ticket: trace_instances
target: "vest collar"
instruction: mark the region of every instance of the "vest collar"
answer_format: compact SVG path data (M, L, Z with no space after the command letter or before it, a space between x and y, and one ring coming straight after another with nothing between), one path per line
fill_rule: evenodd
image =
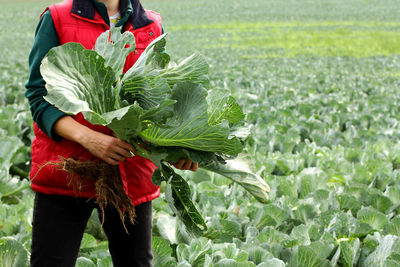
M74 0L72 6L71 13L72 13L79 16L84 18L93 20L95 15L95 7L93 1L89 0Z
M139 1L140 0L131 0L132 10L133 8L132 14L129 20L135 30L136 29L141 28L146 26L152 23L154 21L148 17L143 7Z
M120 7L121 13L125 12L128 9L129 1L131 2L132 9L132 13L128 20L132 25L134 29L145 27L154 21L148 17L144 9L139 0L124 0L120 0ZM71 12L76 15L87 19L94 20L96 12L95 6L93 0L73 0Z

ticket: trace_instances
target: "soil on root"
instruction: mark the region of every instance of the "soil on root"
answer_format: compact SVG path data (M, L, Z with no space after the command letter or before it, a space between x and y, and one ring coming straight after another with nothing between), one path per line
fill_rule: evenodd
M103 161L96 162L88 161L80 161L69 158L65 158L61 157L61 162L53 163L67 172L75 189L80 187L82 180L88 178L94 181L97 197L97 202L102 212L102 225L104 222L105 209L107 206L114 207L118 212L124 228L127 233L127 231L124 218L126 214L131 224L134 224L135 214L135 207L132 203L131 200L124 190L119 171L118 165L111 165Z

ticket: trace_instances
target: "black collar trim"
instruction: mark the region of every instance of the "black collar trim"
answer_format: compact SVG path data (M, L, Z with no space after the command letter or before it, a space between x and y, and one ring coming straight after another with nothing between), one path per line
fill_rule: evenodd
M131 15L129 20L135 30L136 29L141 28L146 26L152 23L154 21L148 17L144 9L139 0L131 0L132 9L133 9L132 15Z
M134 29L142 28L152 23L154 21L148 17L144 9L139 0L130 0L133 10L129 20L132 25ZM93 20L96 12L94 4L92 0L74 0L72 6L71 13L75 14L81 17ZM121 8L120 8L122 12L125 12L126 8L122 8L122 6L126 6L128 0L120 0Z
M93 20L95 15L95 8L94 3L90 0L74 0L72 6L71 13L75 14L81 17Z

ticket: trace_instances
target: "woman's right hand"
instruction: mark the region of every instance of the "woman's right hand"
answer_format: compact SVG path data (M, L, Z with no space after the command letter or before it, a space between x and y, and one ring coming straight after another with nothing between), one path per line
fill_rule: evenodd
M123 161L127 158L132 156L132 153L135 153L135 148L131 145L115 137L104 134L93 130L77 122L76 120L69 116L64 116L55 122L53 129L55 133L64 138L78 143L88 150L93 155L112 165L118 165L120 161Z
M199 166L197 162L194 162L188 158L186 159L181 159L176 163L172 165L181 170L190 170L195 172L197 171Z
M79 143L89 151L90 153L108 163L112 165L118 165L120 161L123 161L127 158L132 157L132 153L135 153L135 148L131 145L115 137L111 136L98 132L92 130L89 134L84 136Z

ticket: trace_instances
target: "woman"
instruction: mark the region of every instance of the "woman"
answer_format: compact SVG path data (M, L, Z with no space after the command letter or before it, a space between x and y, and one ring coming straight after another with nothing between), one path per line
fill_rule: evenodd
M159 196L159 188L152 184L151 177L155 167L149 160L137 156L131 157L134 146L114 137L107 127L93 125L86 121L81 114L68 116L45 101L43 97L47 93L44 81L40 73L40 63L47 52L53 47L70 42L80 42L87 50L93 47L98 36L103 32L115 26L122 26L123 31L130 31L136 36L136 50L129 55L124 66L125 71L133 65L148 44L162 33L161 19L158 13L144 9L138 0L67 0L59 4L49 6L42 15L36 30L35 40L29 57L30 75L26 85L26 96L29 101L34 123L35 137L32 144L32 167L31 171L32 189L36 191L33 218L31 266L74 266L76 261L85 227L93 209L99 206L92 200L95 196L93 181L83 181L79 190L74 189L65 173L47 162L59 161L59 156L78 159L83 161L100 159L112 165L119 165L120 175L125 190L136 207L136 221L134 226L126 219L127 234L116 210L111 208L106 209L103 228L108 238L110 252L114 266L151 266L152 257L151 246L152 214L151 201ZM179 169L196 171L199 164L183 159L174 165Z

